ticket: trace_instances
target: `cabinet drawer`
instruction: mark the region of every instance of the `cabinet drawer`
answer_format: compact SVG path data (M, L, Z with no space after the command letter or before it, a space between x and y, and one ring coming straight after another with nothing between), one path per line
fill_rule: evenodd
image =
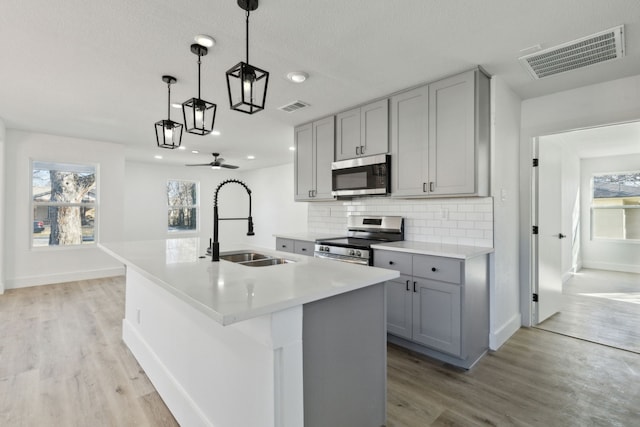
M313 256L315 244L315 242L309 241L305 241L293 240L293 252L297 254L305 255L309 256Z
M461 281L461 267L462 261L456 259L430 256L414 255L413 260L413 275L429 279L459 284Z
M288 252L293 252L294 250L294 246L293 241L292 239L276 238L276 250Z
M385 251L375 250L374 255L374 266L384 268L396 270L408 275L412 275L412 254L392 251Z

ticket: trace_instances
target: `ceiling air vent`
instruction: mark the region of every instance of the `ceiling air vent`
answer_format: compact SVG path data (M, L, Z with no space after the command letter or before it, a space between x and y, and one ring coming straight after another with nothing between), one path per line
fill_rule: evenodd
M281 107L279 107L279 109L289 113L305 108L310 106L310 105L302 101L297 100Z
M538 79L607 61L624 57L624 40L623 25L611 29L557 46L520 57L519 59L534 79Z

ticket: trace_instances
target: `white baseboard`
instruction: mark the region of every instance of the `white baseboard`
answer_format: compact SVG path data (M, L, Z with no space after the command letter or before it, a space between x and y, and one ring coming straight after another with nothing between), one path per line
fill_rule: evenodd
M53 274L35 276L31 276L5 280L5 289L13 289L36 286L84 280L88 280L109 277L125 275L125 269L123 265L122 267L110 268L95 270Z
M591 269L595 269L613 271L633 273L640 273L640 265L621 264L604 262L592 261L584 261L581 268Z
M521 326L521 313L516 313L506 322L494 331L490 332L489 343L489 348L494 351L501 347Z

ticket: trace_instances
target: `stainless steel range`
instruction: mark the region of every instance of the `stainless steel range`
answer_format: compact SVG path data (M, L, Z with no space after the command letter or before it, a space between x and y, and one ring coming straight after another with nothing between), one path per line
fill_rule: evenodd
M342 238L317 240L315 245L314 256L320 258L324 258L365 265L373 265L373 250L369 247L373 244L404 240L403 218L399 216L380 216L350 215L348 219L348 236Z

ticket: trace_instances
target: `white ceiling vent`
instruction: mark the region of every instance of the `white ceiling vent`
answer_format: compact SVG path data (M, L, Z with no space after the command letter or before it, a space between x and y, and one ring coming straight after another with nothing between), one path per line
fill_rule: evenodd
M310 105L302 101L298 100L290 103L281 107L278 108L289 113L311 106Z
M624 57L624 40L623 25L614 28L557 46L520 57L519 59L534 79L538 79L607 61Z

